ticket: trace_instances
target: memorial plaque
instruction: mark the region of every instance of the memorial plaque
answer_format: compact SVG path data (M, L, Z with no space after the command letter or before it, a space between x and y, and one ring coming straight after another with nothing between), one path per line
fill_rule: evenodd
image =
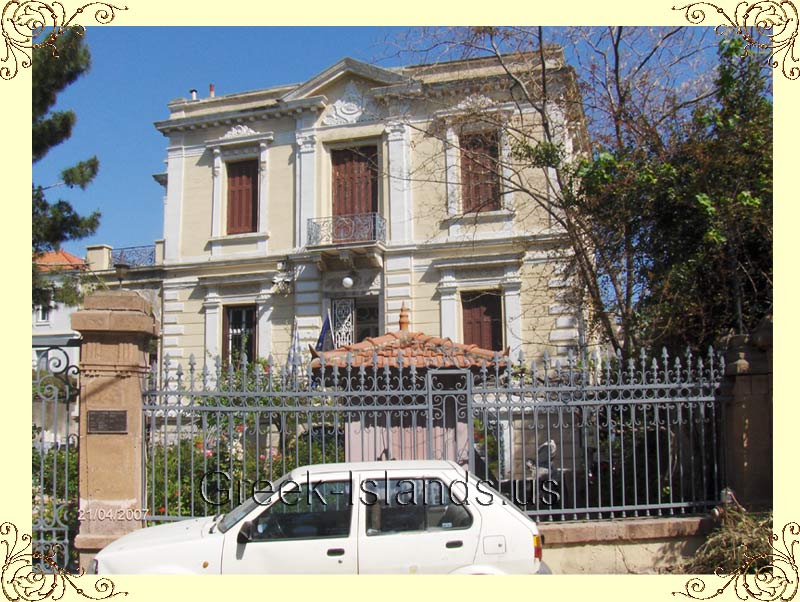
M87 432L90 434L127 434L127 410L89 410L87 413Z

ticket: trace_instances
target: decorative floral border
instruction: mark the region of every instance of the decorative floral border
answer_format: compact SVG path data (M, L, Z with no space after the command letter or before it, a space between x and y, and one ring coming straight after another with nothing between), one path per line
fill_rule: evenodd
M69 588L77 594L91 600L103 600L120 595L128 595L128 592L116 591L116 586L110 579L103 577L97 579L93 584L94 591L88 591L74 582L85 574L82 569L76 574L68 573L55 562L56 547L52 546L42 553L32 551L32 537L26 533L20 537L16 525L10 522L5 522L0 525L0 548L5 547L5 557L0 575L0 583L3 593L8 600L40 601L50 598L57 600L62 599ZM18 550L18 544L25 544Z
M685 17L692 24L702 23L706 17L704 6L712 8L727 21L716 26L715 31L718 35L723 28L732 31L744 38L745 44L742 56L748 56L754 50L769 50L768 63L774 70L780 66L785 77L791 80L800 79L800 59L795 57L794 48L798 33L798 11L792 0L759 0L755 2L742 1L737 4L732 18L724 10L711 2L697 2L672 9L685 11Z
M10 0L3 7L0 24L5 42L5 56L0 59L0 78L7 80L13 79L18 74L20 66L27 69L31 66L33 49L49 46L53 57L58 58L58 53L54 42L68 30L73 28L82 36L85 32L85 27L75 22L76 18L84 13L87 8L93 7L95 21L100 24L107 24L114 20L117 11L129 10L125 7L119 7L103 2L92 2L79 7L67 18L66 8L58 1L48 3L37 0ZM49 34L40 42L34 44L33 40L46 34L49 28Z
M687 581L684 592L672 592L673 596L679 595L698 600L707 600L721 595L732 585L732 589L740 600L751 598L764 602L793 600L798 591L798 562L795 556L795 547L800 541L800 523L790 522L784 526L780 538L775 532L769 537L771 552L750 555L744 547L744 560L735 571L728 573L719 568L714 572L717 577L727 579L726 583L708 595L701 595L706 589L706 584L702 579L695 577ZM780 549L778 541L783 541ZM762 566L764 559L768 564Z

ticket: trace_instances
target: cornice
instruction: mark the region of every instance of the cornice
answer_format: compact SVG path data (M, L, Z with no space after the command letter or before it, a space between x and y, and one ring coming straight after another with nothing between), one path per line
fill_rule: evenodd
M215 127L238 125L278 117L294 117L307 112L321 112L327 105L327 99L323 96L315 96L308 98L284 103L280 102L273 105L251 109L241 110L231 110L201 115L176 118L155 122L154 127L165 135L176 132L204 129Z

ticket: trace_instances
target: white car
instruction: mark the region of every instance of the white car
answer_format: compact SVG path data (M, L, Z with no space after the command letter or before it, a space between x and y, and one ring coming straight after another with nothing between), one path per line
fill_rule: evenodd
M98 574L169 573L202 574L280 574L461 573L466 574L550 572L542 562L542 543L536 524L497 491L455 463L443 461L392 461L380 462L314 465L295 469L227 514L213 518L207 517L142 529L121 537L98 553L91 569Z

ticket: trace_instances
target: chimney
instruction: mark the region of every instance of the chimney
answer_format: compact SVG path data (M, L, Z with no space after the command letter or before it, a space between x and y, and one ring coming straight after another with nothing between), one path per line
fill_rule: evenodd
M192 89L190 90L191 100L197 100L197 91L196 89Z
M408 312L405 305L405 302L402 302L399 318L399 330L402 332L408 332L409 324L409 319Z
M215 96L215 87L213 83L209 84L209 96L210 98L214 98Z

